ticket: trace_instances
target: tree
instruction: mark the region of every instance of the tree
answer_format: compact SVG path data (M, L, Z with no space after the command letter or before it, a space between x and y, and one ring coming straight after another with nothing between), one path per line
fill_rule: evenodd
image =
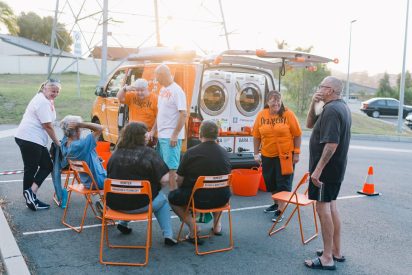
M5 3L1 1L0 2L0 23L4 24L7 28L10 34L15 35L17 34L19 29L17 23L16 17L14 14L13 10Z
M380 97L387 97L398 98L396 91L391 87L389 77L389 75L386 71L382 79L380 79L379 84L379 86L377 92L377 96Z
M296 109L294 111L299 114L305 113L308 109L312 96L320 82L322 81L324 77L328 76L331 74L324 64L318 64L315 69L310 71L306 68L289 68L287 72L283 78L283 84L287 90L287 98L291 100ZM309 52L314 48L312 46L308 48L297 48L296 50L300 51Z
M26 13L28 14L22 13L17 19L17 23L20 30L18 35L41 43L46 45L50 45L51 36L53 25L53 17L50 16L41 18L40 16L33 12ZM71 51L70 47L73 43L73 40L68 32L65 28L64 24L57 23L56 30L56 40L55 47L67 51Z

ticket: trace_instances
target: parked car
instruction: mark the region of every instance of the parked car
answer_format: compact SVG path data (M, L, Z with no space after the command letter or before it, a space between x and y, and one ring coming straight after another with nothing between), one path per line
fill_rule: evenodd
M405 119L405 125L406 125L410 128L412 129L412 114L409 114Z
M368 100L363 102L362 101L360 110L367 114L367 115L372 117L377 118L382 115L398 116L399 108L399 100L392 98L372 98ZM412 106L404 105L403 110L403 118L407 117L408 115L412 114Z
M129 85L139 78L145 78L149 83L149 90L157 94L161 87L154 78L154 70L161 63L167 64L174 76L174 80L180 85L186 94L189 115L186 124L186 138L182 145L182 151L199 143L199 127L202 120L207 119L215 121L220 127L219 143L229 154L233 168L256 166L253 156L253 139L251 132L257 113L264 108L264 100L267 93L271 90L276 89L280 82L273 74L274 70L282 72L287 67L298 67L307 66L312 69L318 63L338 62L331 59L302 52L290 51L279 51L267 52L263 50L252 51L244 50L228 50L217 55L200 57L193 51L181 51L165 48L142 49L136 54L129 56L128 65L116 69L103 87L98 87L95 93L97 97L92 108L91 121L104 125L102 139L117 144L119 130L128 120L128 107L119 103L116 96L121 87L125 84Z

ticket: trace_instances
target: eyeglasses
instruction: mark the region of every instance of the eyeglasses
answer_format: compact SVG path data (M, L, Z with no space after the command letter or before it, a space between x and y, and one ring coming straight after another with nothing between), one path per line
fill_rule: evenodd
M319 90L323 88L328 88L332 89L332 87L323 85L319 85L318 88Z

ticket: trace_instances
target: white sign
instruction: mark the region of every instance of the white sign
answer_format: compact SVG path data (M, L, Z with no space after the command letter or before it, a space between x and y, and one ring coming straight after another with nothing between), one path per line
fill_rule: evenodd
M82 55L81 37L81 36L80 32L76 31L73 32L74 44L74 55L77 57L81 57Z

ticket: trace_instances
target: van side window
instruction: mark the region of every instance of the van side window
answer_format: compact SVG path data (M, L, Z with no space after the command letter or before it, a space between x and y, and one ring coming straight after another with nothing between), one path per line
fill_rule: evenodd
M119 90L123 87L126 73L125 74L125 70L120 70L116 72L110 80L107 86L106 92L109 97L116 97L117 94Z
M133 68L128 71L128 74L126 82L127 85L130 85L136 81L137 79L142 78L144 70L143 66L138 68Z

